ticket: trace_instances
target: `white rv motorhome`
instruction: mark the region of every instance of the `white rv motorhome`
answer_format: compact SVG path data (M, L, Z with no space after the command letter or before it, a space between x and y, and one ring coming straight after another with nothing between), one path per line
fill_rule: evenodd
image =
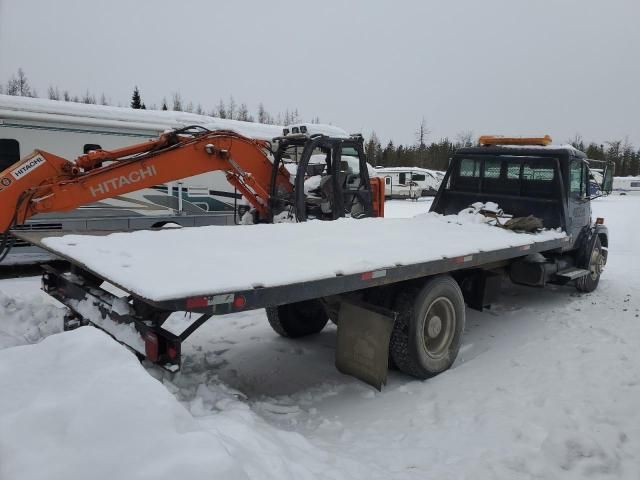
M635 177L630 176L626 177L613 177L613 191L622 195L623 194L638 192L640 192L640 177Z
M192 125L202 125L212 130L219 129L233 130L246 136L267 140L282 135L283 127L228 120L182 112L141 110L0 95L0 172L36 149L41 149L71 160L88 151L96 149L113 149L141 142L156 137L165 130ZM234 205L241 198L228 183L223 172L210 172L88 205L65 214L60 213L36 216L21 228L35 229L39 228L73 230L96 229L106 230L147 228L172 222L187 226L235 223ZM43 258L43 252L17 243L16 247L3 263L19 263L37 261Z
M384 178L385 184L385 197L393 199L435 195L441 182L442 178L437 171L415 167L392 167L380 168L376 167L375 172L376 176Z

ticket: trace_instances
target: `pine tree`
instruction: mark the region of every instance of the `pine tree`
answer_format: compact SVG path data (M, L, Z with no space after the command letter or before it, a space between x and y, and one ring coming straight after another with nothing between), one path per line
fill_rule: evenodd
M108 105L108 101L104 93L101 94L100 103L102 105Z
M18 68L17 75L12 76L7 83L5 93L8 95L18 96L33 97L37 97L35 90L33 90L29 84L27 77L22 68Z
M420 124L418 129L416 132L416 138L418 146L423 149L426 149L426 138L430 131L427 126L425 118L423 117Z
M93 95L87 90L83 96L82 99L82 103L89 104L95 104L96 102L95 96Z
M182 111L182 100L180 94L176 91L173 95L173 108L171 108L175 111Z
M245 103L242 103L239 108L237 114L236 119L242 121L248 121L249 117L249 114L247 106Z
M578 133L576 133L573 138L569 142L570 145L579 150L584 152L585 150L585 145L581 135Z
M132 109L141 109L142 107L142 103L140 94L139 90L137 86L135 86L134 89L132 96L131 103L130 105Z
M13 76L10 80L7 86L7 93L10 95L14 95L28 97L33 97L37 95L32 91L25 73L22 68L18 68L17 76Z
M218 104L217 109L217 116L222 119L226 119L227 117L227 111L224 103L222 99L221 99Z
M367 158L368 163L375 166L380 163L380 154L381 146L379 140L374 130L371 135L371 136L365 147L365 151Z
M266 110L261 102L258 107L258 122L264 124L268 124L272 123L269 113Z
M167 111L168 109L166 98L163 98L162 105L162 109L163 111Z
M230 98L229 103L226 114L226 118L231 119L236 119L237 110L237 105L232 95Z
M60 100L60 94L59 90L57 86L54 88L54 87L50 85L48 89L48 98L51 100Z

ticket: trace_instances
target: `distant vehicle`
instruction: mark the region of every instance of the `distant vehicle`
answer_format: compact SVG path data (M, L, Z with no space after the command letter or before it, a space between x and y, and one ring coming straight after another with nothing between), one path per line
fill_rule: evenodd
M415 167L384 167L375 169L375 175L384 178L385 182L385 196L390 199L411 198L415 196L431 196L435 195L444 176L444 172L439 172L432 170Z
M621 195L625 195L628 193L640 192L640 177L634 177L631 176L627 177L613 177L613 191Z

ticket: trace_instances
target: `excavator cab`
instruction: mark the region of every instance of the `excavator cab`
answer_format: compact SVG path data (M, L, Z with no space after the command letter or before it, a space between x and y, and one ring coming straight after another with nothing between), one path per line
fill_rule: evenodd
M378 179L370 179L363 144L363 138L359 135L344 138L321 135L308 136L301 134L281 137L274 139L278 144L274 159L274 175L270 191L272 221L281 221L285 220L302 222L309 219L332 220L342 217L362 218L376 216L381 216L380 207L374 209L374 204L379 204ZM275 183L275 174L288 159L290 172L295 168L294 187L293 192L279 192Z

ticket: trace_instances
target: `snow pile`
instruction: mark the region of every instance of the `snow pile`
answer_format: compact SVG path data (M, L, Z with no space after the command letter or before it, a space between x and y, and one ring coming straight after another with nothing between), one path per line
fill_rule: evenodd
M72 235L44 238L43 244L64 256L73 258L120 287L152 300L160 300L248 289L257 286L272 286L357 273L383 268L454 257L514 246L524 246L540 241L565 238L564 232L548 231L533 235L521 234L482 224L452 222L437 214L431 213L411 219L394 219L372 218L358 220L344 219L328 222L282 223L274 225L261 224L241 227L199 227L170 230L117 233L104 236ZM180 282L156 281L160 278L179 278ZM211 248L215 245L234 248ZM317 252L331 252L323 256Z
M294 479L363 477L367 469L340 456L329 455L313 446L299 434L276 430L265 423L227 391L199 388L189 407L199 418L194 418L163 385L148 374L132 354L96 328L84 327L74 331L52 336L36 345L10 348L0 352L0 478L19 480L47 478L51 480L184 478L192 480L217 478L250 479Z
M496 223L496 216L502 217L504 214L503 210L494 202L475 202L470 206L462 210L456 215L450 215L445 218L462 223Z
M41 297L35 295L25 296L18 294L9 295L0 289L0 349L37 342L49 335L62 331L64 311L52 305Z

